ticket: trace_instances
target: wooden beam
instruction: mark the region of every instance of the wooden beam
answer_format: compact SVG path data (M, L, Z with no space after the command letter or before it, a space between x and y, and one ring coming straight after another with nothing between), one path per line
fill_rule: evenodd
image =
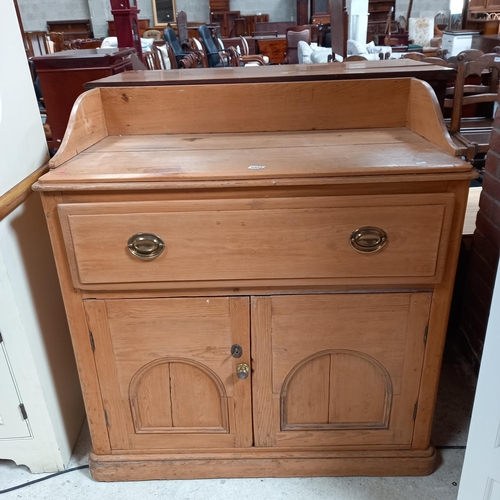
M48 163L42 166L29 175L0 197L0 221L4 219L9 214L24 202L32 192L31 186L38 180L40 176L49 171Z
M330 0L331 39L332 52L341 55L343 58L347 56L348 19L345 0Z

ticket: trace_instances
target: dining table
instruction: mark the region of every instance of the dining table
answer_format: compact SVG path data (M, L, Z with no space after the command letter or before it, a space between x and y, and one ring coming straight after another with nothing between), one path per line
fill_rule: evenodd
M375 61L336 62L321 64L292 64L257 66L213 68L204 68L173 70L162 70L128 71L85 83L84 88L88 90L98 87L158 86L171 85L231 84L250 83L281 82L306 81L323 81L357 79L404 78L412 77L428 82L433 89L442 108L448 83L454 81L456 74L456 70L448 67L403 58Z

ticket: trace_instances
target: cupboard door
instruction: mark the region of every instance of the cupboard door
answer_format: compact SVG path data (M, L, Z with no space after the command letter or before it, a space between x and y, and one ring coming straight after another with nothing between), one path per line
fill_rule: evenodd
M486 0L486 10L494 10L498 11L500 8L500 0Z
M481 10L486 8L486 6L489 2L486 0L469 0L468 9L470 11L476 11Z
M252 445L251 408L251 376L241 380L237 376L237 366L243 363L250 364L249 321L249 302L247 298L171 298L165 299L86 300L85 306L95 346L94 354L112 450L186 449L246 447ZM231 348L235 343L241 347L242 355L238 358L232 356Z
M431 298L431 293L381 293L377 294L354 294L258 297L252 299L252 332L254 437L256 446L356 446L377 445L407 447L411 444L414 424L413 416L418 394L424 351L424 337L428 320Z

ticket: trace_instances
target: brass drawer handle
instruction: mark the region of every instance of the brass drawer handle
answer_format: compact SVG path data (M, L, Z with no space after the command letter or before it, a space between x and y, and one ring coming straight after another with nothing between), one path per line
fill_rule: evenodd
M350 235L350 243L355 250L361 253L372 253L377 251L384 247L388 238L386 232L377 227L368 226L357 229Z
M157 235L150 233L136 233L128 240L127 247L131 254L143 260L149 260L157 258L164 251L165 245L162 239Z

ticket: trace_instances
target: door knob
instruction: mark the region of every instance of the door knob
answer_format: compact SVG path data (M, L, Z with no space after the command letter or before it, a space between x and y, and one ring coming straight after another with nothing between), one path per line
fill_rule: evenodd
M248 377L249 373L249 368L248 364L244 363L240 363L242 364L238 364L236 369L238 378L242 379L246 379Z

